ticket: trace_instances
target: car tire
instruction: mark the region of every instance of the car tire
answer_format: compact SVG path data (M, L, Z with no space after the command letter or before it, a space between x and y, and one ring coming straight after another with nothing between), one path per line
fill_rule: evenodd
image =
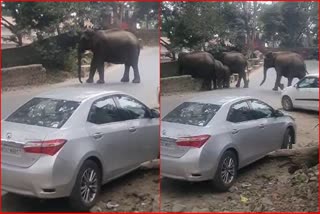
M70 197L70 206L76 210L79 211L89 211L95 204L100 194L101 184L101 170L95 162L91 160L86 160L81 167L77 176L76 181L71 194ZM89 192L88 193L89 198L90 196L90 191L92 192L92 196L93 197L88 200L86 200L86 195L85 193L82 197L81 189L85 189L86 187ZM91 182L90 182L91 176L94 176L94 173L95 175L96 183L94 179L93 177ZM91 188L88 188L89 182L92 183ZM90 189L95 185L95 193L94 195L94 190ZM87 190L83 190L84 193Z
M283 96L282 99L282 103L281 101L283 109L287 111L291 111L293 110L293 106L291 98L288 96Z
M291 130L293 129L287 128L285 132L283 141L281 149L292 149L294 142L294 132Z
M232 151L231 150L227 150L222 156L219 162L217 170L213 180L213 185L214 189L220 192L225 192L232 186L235 181L237 177L238 162L236 154ZM233 164L230 169L225 169L228 168L228 163ZM229 176L230 173L233 173L233 177L232 174L231 174L232 178L225 176ZM231 159L232 163L229 162ZM227 170L231 170L232 171L227 171Z

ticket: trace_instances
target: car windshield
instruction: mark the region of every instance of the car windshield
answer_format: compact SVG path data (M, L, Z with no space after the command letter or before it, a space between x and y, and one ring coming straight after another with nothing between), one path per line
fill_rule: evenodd
M191 125L198 126L206 126L208 123L214 116L221 106L212 104L201 103L191 102L185 102L183 103L177 107L162 119L162 121Z
M54 99L46 98L34 98L22 106L8 117L6 121L25 124L53 128L59 128L63 126L63 125L69 118L77 108L80 104L79 102L63 100Z

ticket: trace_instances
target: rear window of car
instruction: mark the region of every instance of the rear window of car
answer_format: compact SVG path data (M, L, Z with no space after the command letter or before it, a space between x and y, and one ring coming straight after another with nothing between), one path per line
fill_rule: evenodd
M211 104L192 102L184 102L164 117L162 120L163 121L182 124L198 126L206 126L210 120L214 117L216 113L220 108L222 106L218 105Z
M64 124L70 117L80 104L80 102L71 101L55 99L45 98L33 98L9 116L6 121L24 124L39 126L53 128L61 128Z

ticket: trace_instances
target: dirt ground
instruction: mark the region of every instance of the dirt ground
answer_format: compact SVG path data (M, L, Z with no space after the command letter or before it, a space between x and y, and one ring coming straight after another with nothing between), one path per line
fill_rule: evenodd
M149 164L145 167L143 167L137 171L127 175L108 184L103 186L102 190L102 194L100 198L98 203L91 209L91 212L113 212L117 211L124 212L154 212L159 211L159 176L158 161L154 161L153 163Z
M265 158L257 162L241 170L240 170L238 178L233 187L227 193L216 193L211 187L209 182L194 183L184 182L163 178L161 186L161 207L162 211L174 212L189 211L193 212L220 211L283 211L318 211L318 165L306 171L300 170L293 174L288 174L288 166L279 167L287 160ZM318 127L314 126L318 124L318 117L317 113L304 112L304 111L289 113L295 117L298 125L297 142L294 148L310 146L318 144Z

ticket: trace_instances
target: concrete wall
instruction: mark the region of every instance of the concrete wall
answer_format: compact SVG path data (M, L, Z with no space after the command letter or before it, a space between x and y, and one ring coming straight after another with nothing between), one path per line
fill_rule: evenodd
M40 64L34 64L30 65L24 66L19 66L7 68L3 68L2 71L2 87L12 87L30 85L41 84L45 82L46 80L46 69Z
M161 75L160 73L161 78L169 77L173 76L177 76L178 74L178 62L176 61L169 61L167 62L161 62Z
M178 92L183 92L187 91L200 90L201 85L202 81L198 80L192 78L191 75L183 75L181 76L177 76L162 78L161 79L160 86L161 84L161 94L171 93Z

